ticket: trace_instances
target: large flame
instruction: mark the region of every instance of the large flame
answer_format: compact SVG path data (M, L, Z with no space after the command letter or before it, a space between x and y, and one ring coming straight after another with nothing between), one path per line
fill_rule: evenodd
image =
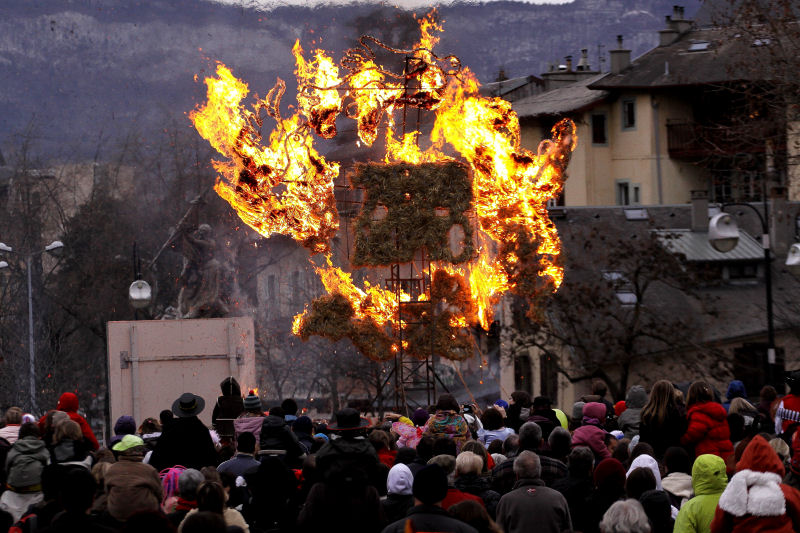
M534 300L539 294L557 290L563 280L563 269L559 262L560 240L547 212L547 203L562 192L566 166L577 142L574 123L565 119L553 128L551 141L543 141L535 153L521 147L519 121L508 101L480 95L477 78L454 57L438 57L434 52L441 29L432 13L420 19L421 38L412 50L394 50L369 37L361 37L361 47L348 51L338 66L323 50L315 50L307 61L298 42L293 48L298 82L298 111L286 120L279 113L282 82L250 111L241 105L248 88L220 64L216 78L206 79L209 101L190 116L201 134L229 161L214 163L221 177L215 190L232 204L244 221L265 236L275 233L290 235L314 252L327 252L338 225L332 186L339 165L328 162L314 150L312 132L326 139L336 135L336 120L342 112L356 121L360 141L371 146L377 138L380 125L385 123L386 163L420 164L458 159L468 162L472 173L473 215L478 230L480 256L466 265L432 264L428 276L437 282L441 295L421 294L417 300L437 302L453 341L458 343L456 331L477 323L487 330L493 321L493 308L503 294L510 290ZM328 300L328 313L347 302L351 319L372 329L357 330L374 336L385 330L404 328L399 302L411 302L412 296L365 283L363 288L356 287L349 273L332 266L329 255L326 265L316 269L329 295L340 300ZM429 146L420 148L420 131L397 132L400 109L411 106L436 113ZM369 43L406 56L403 74L390 73L377 63ZM260 147L261 109L277 120L267 147ZM309 317L309 308L294 319L293 332L299 333ZM396 351L408 344L396 340L381 344ZM415 312L430 323L438 319ZM468 291L469 301L460 296Z
M241 102L248 92L247 85L234 77L227 67L218 64L216 78L206 78L208 101L189 115L198 131L218 152L227 157L227 161L214 161L214 167L220 175L214 190L234 207L242 220L265 237L278 233L292 237L316 253L329 251L329 241L338 230L338 218L332 184L338 175L339 163L327 162L313 147L313 139L309 129L301 119L299 112L287 119L281 117L278 107L284 88L281 79L265 99L257 101L252 111L243 107ZM263 123L259 113L263 109L278 122L269 136L269 146L262 147L259 129Z

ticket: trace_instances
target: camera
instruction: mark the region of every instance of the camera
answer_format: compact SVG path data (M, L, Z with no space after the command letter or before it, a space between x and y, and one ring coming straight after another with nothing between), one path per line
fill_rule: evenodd
M473 411L473 409L471 405L469 404L462 404L462 412L467 414L471 414Z

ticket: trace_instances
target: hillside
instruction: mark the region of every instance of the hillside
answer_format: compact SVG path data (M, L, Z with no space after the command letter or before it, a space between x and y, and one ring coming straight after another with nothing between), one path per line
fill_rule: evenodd
M214 60L226 63L256 91L263 95L278 76L291 81L293 65L290 49L296 38L308 49L315 42L336 53L353 44L361 33L372 33L402 47L415 37L408 14L392 8L366 5L309 8L283 7L266 12L197 0L159 0L128 2L109 0L5 0L0 7L0 109L0 143L13 142L11 135L33 125L47 149L58 155L93 154L98 138L137 133L145 138L168 117L178 121L203 98L203 85L193 80L213 70ZM445 30L437 52L456 55L485 81L492 81L501 65L509 77L540 73L569 54L578 57L580 48L587 47L592 65L597 66L599 45L607 49L614 46L616 34L623 34L635 57L653 46L673 2L668 0L578 0L564 5L536 5L514 2L447 5L439 9ZM686 8L689 16L698 8L695 0Z

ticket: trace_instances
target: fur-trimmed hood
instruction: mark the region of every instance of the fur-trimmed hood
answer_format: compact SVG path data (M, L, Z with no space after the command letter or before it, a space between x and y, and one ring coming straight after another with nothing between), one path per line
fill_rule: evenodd
M786 513L786 503L784 494L780 485L784 474L784 467L778 456L765 439L758 435L751 440L736 467L737 472L731 479L719 500L719 507L726 512L736 517L741 517L747 515L762 517L781 516Z

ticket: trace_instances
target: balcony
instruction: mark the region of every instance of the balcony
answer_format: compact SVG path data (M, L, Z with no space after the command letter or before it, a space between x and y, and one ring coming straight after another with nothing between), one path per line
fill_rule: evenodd
M667 131L668 153L671 158L681 160L695 161L711 157L720 157L733 156L739 154L764 154L767 150L767 144L765 140L771 138L775 131L773 124L769 132L763 130L758 124L720 125L708 126L693 122L667 122Z

